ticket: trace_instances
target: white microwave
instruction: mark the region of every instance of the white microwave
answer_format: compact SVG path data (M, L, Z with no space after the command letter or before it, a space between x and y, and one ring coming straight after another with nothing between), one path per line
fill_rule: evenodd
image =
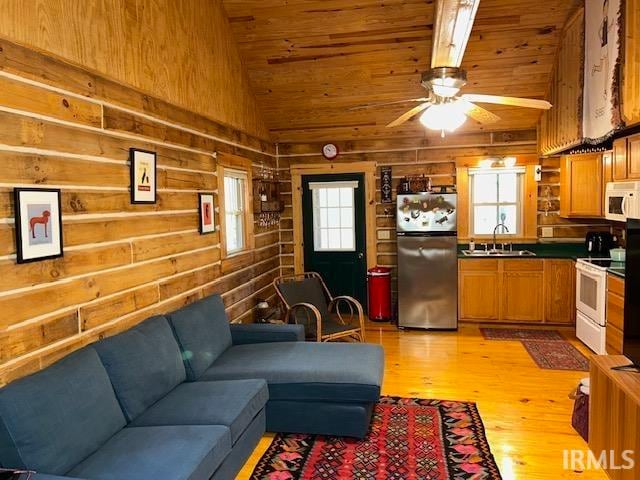
M605 205L605 217L610 220L617 221L626 222L627 218L640 218L640 182L611 182L606 184Z

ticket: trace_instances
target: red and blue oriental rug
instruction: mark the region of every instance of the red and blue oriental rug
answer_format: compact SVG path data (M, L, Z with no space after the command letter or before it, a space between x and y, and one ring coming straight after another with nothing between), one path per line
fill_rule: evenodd
M348 438L293 434L278 434L255 468L251 480L332 480L337 479L388 480L500 480L501 476L487 442L482 421L474 403L391 397L383 397L375 407L370 433L362 440Z

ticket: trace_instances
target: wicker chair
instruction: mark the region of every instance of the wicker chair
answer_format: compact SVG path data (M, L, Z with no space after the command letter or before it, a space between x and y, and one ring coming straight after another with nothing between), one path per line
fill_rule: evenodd
M321 276L315 272L306 272L301 274L282 276L275 279L273 284L278 295L286 308L286 323L304 324L307 338L312 338L319 342L326 342L341 339L363 342L365 330L363 309L360 303L354 298L347 296L332 297ZM342 305L344 310L348 307L348 311L340 311Z

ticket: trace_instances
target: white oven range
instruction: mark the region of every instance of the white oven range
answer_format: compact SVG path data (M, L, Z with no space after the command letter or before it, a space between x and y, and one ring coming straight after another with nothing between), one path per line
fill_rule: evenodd
M576 269L576 336L586 345L597 354L606 354L606 306L607 270L611 263L610 259L583 258L577 260Z

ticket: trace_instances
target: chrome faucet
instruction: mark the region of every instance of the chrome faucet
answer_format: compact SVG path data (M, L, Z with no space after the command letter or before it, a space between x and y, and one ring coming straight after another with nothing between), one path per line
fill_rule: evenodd
M506 232L509 233L509 229L508 228L503 222L497 224L493 231L493 247L492 251L495 252L497 251L496 236L497 231L499 227L502 227L503 231L502 233ZM503 250L504 248L504 243L503 245Z

